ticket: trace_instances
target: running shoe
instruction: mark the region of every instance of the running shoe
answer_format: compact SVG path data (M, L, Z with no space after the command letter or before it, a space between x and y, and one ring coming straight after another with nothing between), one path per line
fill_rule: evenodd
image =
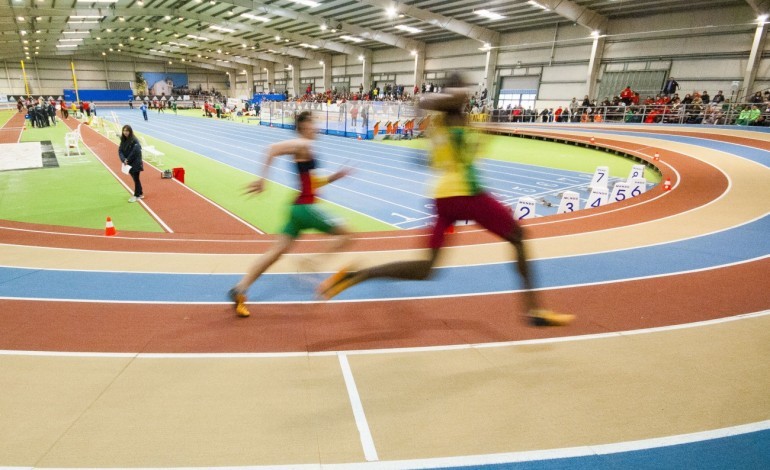
M565 314L543 309L538 309L536 310L530 310L527 317L531 325L540 327L549 326L563 326L567 325L573 321L576 315L571 314Z
M317 296L323 299L329 300L341 293L341 292L357 283L354 279L354 272L349 271L349 267L345 267L322 282L317 289Z
M228 296L234 303L234 309L236 313L239 317L248 317L250 313L245 304L247 300L246 295L240 292L233 288L228 291Z
M137 201L138 198L133 196L132 197L128 199L129 204L130 203L133 203Z

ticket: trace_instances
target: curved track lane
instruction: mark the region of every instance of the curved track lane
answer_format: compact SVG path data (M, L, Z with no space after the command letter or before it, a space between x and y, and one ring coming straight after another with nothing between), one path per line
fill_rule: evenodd
M472 228L455 235L439 279L425 283L379 283L340 302L309 303L315 275L297 272L305 253L317 252L323 237L307 241L261 282L270 300L253 307L259 313L246 320L234 318L225 304L204 294L197 304L176 304L188 289L220 291L252 260L239 254L261 252L266 244L236 237L184 240L174 234L107 239L82 231L47 235L34 225L2 223L2 314L1 361L14 379L6 395L28 419L23 433L12 433L22 422L15 412L0 430L14 449L0 463L23 466L198 466L350 463L358 468L365 461L402 461L397 467L453 465L494 461L485 455L503 453L499 461L520 460L519 450L568 448L589 450L545 453L530 458L597 454L596 445L682 434L770 420L770 354L767 276L770 269L766 239L770 196L765 155L737 156L693 142L670 142L666 136L634 136L625 129L604 132L596 144L646 156L651 148L667 149L661 170L676 183L673 192L652 191L634 202L527 224L547 305L580 315L574 327L554 331L528 328L516 316L521 295L504 278L511 273L507 247ZM364 264L419 255L420 233L362 234L353 254L341 254L322 264L322 271L349 258ZM124 302L125 279L141 279L155 271L153 291L164 293L167 304L143 293ZM573 129L532 129L525 132L587 142L586 134ZM696 321L713 321L683 329L660 329L636 336L618 332L684 324ZM296 284L297 299L283 299L277 291ZM68 301L77 299L90 283L91 302ZM45 293L61 300L35 301L33 292ZM75 351L75 357L44 353L30 351ZM473 277L481 288L463 296ZM204 282L185 287L187 280L201 276ZM441 295L422 299L425 289ZM720 318L749 314L724 323ZM458 455L451 460L420 460ZM40 394L50 397L42 408ZM497 282L483 282L491 273Z

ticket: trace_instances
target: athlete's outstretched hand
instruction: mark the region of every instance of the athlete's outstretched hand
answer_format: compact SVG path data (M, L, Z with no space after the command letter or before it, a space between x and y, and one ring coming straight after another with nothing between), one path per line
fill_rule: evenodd
M261 193L264 189L264 179L260 178L260 179L254 181L247 186L245 194L257 194Z

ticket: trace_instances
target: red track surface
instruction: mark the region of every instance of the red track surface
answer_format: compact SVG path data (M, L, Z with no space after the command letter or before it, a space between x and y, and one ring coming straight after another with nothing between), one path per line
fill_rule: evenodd
M25 125L26 121L24 113L15 113L11 118L0 130L0 143L15 143L19 142L22 129Z
M80 303L25 301L4 301L1 325L5 333L0 339L0 349L123 352L284 352L368 349L493 342L611 332L678 324L754 312L768 308L768 297L756 294L766 288L766 279L760 274L770 272L770 259L711 271L628 282L545 291L542 300L554 309L577 314L577 320L571 327L545 330L527 326L518 315L522 302L520 294L509 294L405 301L251 306L252 316L247 319L237 318L228 305L160 305ZM716 289L726 294L714 296Z
M592 286L549 290L541 293L544 303L556 309L576 313L579 319L570 328L541 330L526 326L516 315L522 302L519 294L508 294L408 301L257 305L250 319L237 319L226 305L176 305L1 300L0 349L135 352L251 352L344 350L490 342L599 333L676 324L762 310L770 307L764 275L770 271L770 258L735 266L674 276ZM207 220L206 227L218 226L207 218L224 221L229 217L186 189L159 179L147 178L148 205L165 220L180 224L182 234L140 235L144 240L43 234L1 229L0 240L7 243L110 250L240 253L264 251L266 243L228 243L224 240L248 240L258 237L236 224L215 233L185 224L178 213L204 213L194 221ZM728 182L718 170L697 160L666 151L666 160L684 176L679 186L664 197L642 204L660 195L658 188L624 206L620 203L590 211L550 218L544 223L529 224L530 237L545 237L616 227L672 215L709 202L724 192ZM356 250L409 248L423 245L422 238L407 237L377 241L382 234L368 234L351 247ZM109 165L118 176L116 146L87 128L82 132L89 146L103 158L112 155ZM487 234L467 230L450 237L454 244L486 243L495 239ZM603 138L596 145L619 148L633 154L640 146ZM9 227L60 230L55 227L2 223ZM300 245L300 250L316 250L316 241ZM674 175L664 164L663 173L675 180ZM192 237L210 240L205 242L184 240ZM95 235L96 231L71 231ZM592 212L600 217L584 217Z

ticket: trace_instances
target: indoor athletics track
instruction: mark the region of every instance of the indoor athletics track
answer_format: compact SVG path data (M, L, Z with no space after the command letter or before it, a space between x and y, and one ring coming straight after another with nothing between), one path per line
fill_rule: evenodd
M108 238L98 231L6 222L0 224L0 387L0 465L7 467L159 467L424 468L471 466L487 468L766 468L770 463L770 145L767 134L734 128L635 126L490 126L490 130L610 148L649 161L658 151L660 172L674 183L671 192L658 186L637 198L601 208L529 221L526 228L543 304L579 316L571 327L543 330L527 326L518 315L521 298L507 246L471 225L452 235L438 274L428 282L374 282L354 287L330 303L315 302L312 290L322 275L302 269L311 258L326 273L349 261L360 266L419 256L425 232L418 230L358 234L350 252L307 258L328 243L324 236L310 236L252 287L252 317L237 319L223 297L226 290L273 239L179 183L160 180L155 169L147 165L144 207L165 225L167 234L124 233ZM113 143L85 127L84 140L123 184L131 184L119 171ZM235 128L211 121L211 133ZM379 143L350 142L366 150Z

